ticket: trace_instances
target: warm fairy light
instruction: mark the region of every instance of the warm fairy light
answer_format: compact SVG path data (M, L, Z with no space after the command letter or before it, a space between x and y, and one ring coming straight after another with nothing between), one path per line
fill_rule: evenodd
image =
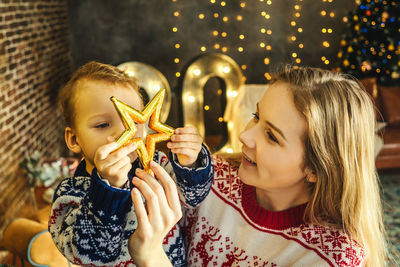
M295 58L297 57L297 53L292 53L292 57Z
M246 3L242 2L240 4L241 9L242 8L246 7Z
M176 49L179 49L180 48L180 44L178 43L176 43L175 46Z
M296 60L296 63L300 64L298 63L301 63L301 59L300 58L296 58L295 62Z
M206 47L204 46L203 46L199 49L203 52L206 51Z
M302 28L298 28L298 32L302 33L301 32L304 30Z
M302 49L304 46L301 42L299 45L299 49L300 47Z
M266 46L266 50L269 50L267 51L271 50L271 46L269 45L268 45Z
M334 12L330 12L330 14L329 14L331 18L334 18L335 17L335 13Z
M266 19L270 19L270 15L268 14L266 14L265 17Z
M221 117L219 117L218 120L219 122L223 122L223 118Z
M264 58L264 64L266 65L270 64L270 59L268 58Z
M271 75L267 72L265 73L264 74L264 75L267 80L271 80L272 79Z
M261 33L265 33L266 31L266 29L265 28L261 28L260 31Z
M218 95L221 95L222 93L222 89L218 89L217 92Z
M244 70L248 69L247 68L247 65L241 65L241 69Z
M239 37L239 39L243 40L245 37L243 34L240 34Z
M181 14L177 11L175 11L174 14L175 17L179 16Z
M227 35L227 33L226 32L222 32L221 35L222 37L226 37Z
M272 30L269 29L269 31L268 29L266 33L269 35L273 34L272 33Z
M172 30L173 32L177 32L178 30L178 28L177 27L173 27Z
M174 58L174 62L177 63L181 62L180 61L179 58Z
M300 17L300 13L298 12L297 12L295 13L295 17L298 17L296 18Z
M218 18L219 16L219 14L218 13L214 13L213 16L214 18Z
M214 35L212 36L218 36L218 31L216 30L214 30L212 34Z
M325 41L322 43L324 47L330 47L330 46L329 42Z
M176 77L180 77L181 73L180 75L180 72L176 72L175 75Z
M267 2L268 5L271 5L273 3L271 2L273 1L269 0Z
M238 51L241 52L243 52L243 47L238 47Z
M205 105L204 108L204 110L208 111L210 108L208 105Z
M263 48L265 47L265 43L262 42L258 45Z
M291 39L293 41L297 40L296 39L296 36L292 36Z
M210 0L210 3L214 4L215 2L215 0Z
M266 14L265 10L264 12L263 10L261 13L261 16L265 16Z
M291 26L296 26L296 22L295 21L291 21Z
M332 29L328 29L327 31L328 33L332 33Z
M327 66L329 64L329 60L325 60L324 62Z
M326 15L326 11L324 10L322 10L321 13L322 16L325 16Z
M221 51L222 49L222 52L227 52L228 50L228 48L226 47L222 47Z
M299 5L295 5L294 7L297 11L298 9L299 11L300 7Z
M320 60L325 61L326 59L326 57L324 56L320 58L322 59Z
M205 15L202 13L201 12L198 16L198 18L202 20L203 19L205 18Z
M240 15L239 15L235 18L239 21L242 21L243 19L244 18Z
M194 68L193 73L195 76L199 76L201 74L201 70L199 69L195 69Z
M218 44L214 44L214 47L215 49L219 49L220 48L220 44L216 43Z
M326 33L326 29L324 28L323 27L321 31L323 32L321 33Z
M190 94L187 98L189 102L194 103L195 101L195 97L191 95Z
M223 1L219 4L222 6L226 6L226 2Z
M230 19L226 16L224 16L223 19L224 22L226 22Z

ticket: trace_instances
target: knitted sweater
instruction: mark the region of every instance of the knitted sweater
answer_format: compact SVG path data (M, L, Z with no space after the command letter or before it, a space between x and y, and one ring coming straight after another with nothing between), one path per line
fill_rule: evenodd
M186 212L185 219L187 249L189 266L344 266L363 266L365 262L365 252L363 248L341 230L318 225L304 223L302 219L306 204L301 205L287 210L275 212L269 211L258 205L256 201L255 188L244 184L238 179L238 168L231 165L224 159L217 157L213 157L214 172L215 174L211 192L199 206Z
M127 241L137 227L137 222L130 194L131 189L133 185L129 182L129 188L123 189L115 188L102 181L94 168L91 176L87 173L84 159L78 167L73 177L63 180L55 191L49 222L49 230L56 245L65 257L75 264L83 266L135 266L128 251ZM164 153L156 151L154 155L154 161L158 162L177 181L181 200L185 205L194 207L205 198L211 187L213 172L210 155L204 145L198 157L197 165L202 167L195 169L180 166L175 155L170 155L173 160L170 162ZM163 245L166 253L174 266L186 266L186 254L180 227L177 223L165 237ZM133 163L132 168L128 175L130 182L134 174L135 168L141 167L138 160Z

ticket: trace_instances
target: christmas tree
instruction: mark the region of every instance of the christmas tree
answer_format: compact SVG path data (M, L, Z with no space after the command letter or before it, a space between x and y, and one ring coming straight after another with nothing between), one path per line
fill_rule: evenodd
M400 86L400 0L358 0L356 10L343 19L347 23L348 31L341 41L341 48L338 54L340 61L340 70L353 75L358 78L369 77L377 77L379 83L385 85L393 85Z

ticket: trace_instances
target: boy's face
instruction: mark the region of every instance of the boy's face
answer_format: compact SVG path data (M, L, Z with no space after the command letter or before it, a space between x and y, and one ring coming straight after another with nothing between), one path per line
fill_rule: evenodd
M125 129L117 111L114 106L110 98L112 96L138 110L143 110L143 102L136 90L121 85L109 83L103 81L85 80L78 84L80 92L77 94L74 108L75 112L74 129L71 130L75 137L76 147L85 157L87 164L87 170L91 171L94 165L94 158L96 150L101 146L108 143L107 138L111 135L115 140L121 135ZM138 125L137 137L142 137L144 128L143 125ZM135 151L130 159L133 160L138 156ZM77 152L69 146L73 152Z

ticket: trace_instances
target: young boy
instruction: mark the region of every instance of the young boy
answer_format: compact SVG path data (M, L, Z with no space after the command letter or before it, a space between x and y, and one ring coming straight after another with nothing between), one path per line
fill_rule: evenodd
M62 180L55 193L49 221L49 230L58 249L74 264L89 266L135 266L128 251L127 241L137 227L137 220L133 206L130 192L133 188L132 181L136 169L142 167L135 151L137 146L133 144L118 149L115 141L124 130L123 124L109 97L113 96L138 110L143 110L143 102L138 92L138 87L133 79L114 66L94 62L90 62L78 69L60 93L59 99L66 123L65 138L68 148L73 152L83 155L83 159L78 167L73 177ZM193 127L177 128L169 143L171 163L164 153L156 151L153 160L161 165L178 183L181 201L190 206L196 206L208 193L212 184L213 170L209 152L202 143L202 139ZM164 239L163 248L168 257L175 266L186 266L186 255L180 228L177 223ZM143 125L138 125L138 137L143 136Z

